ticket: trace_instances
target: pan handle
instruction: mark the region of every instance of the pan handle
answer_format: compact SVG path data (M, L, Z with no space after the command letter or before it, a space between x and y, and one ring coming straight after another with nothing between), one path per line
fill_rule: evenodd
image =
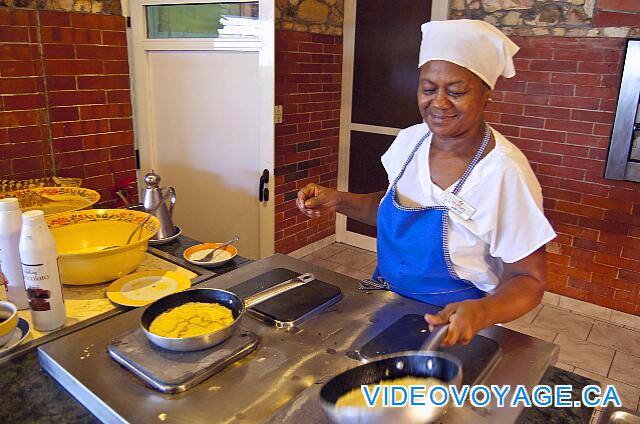
M276 285L270 288L252 295L244 299L245 307L249 308L255 305L292 289L298 287L315 280L315 275L308 273L306 273L282 283Z
M445 325L436 326L429 336L420 349L420 351L436 351L439 347L441 343L446 336L448 332L449 324L443 324Z

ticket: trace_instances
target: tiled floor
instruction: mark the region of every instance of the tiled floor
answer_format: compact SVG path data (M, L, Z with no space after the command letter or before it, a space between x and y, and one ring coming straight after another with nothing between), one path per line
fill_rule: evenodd
M551 293L545 293L543 301L537 308L517 320L503 325L508 328L555 343L561 348L556 366L599 381L603 384L612 384L616 387L625 407L640 411L640 317L624 313ZM369 278L376 265L376 257L374 253L339 243L334 243L301 259L358 279Z

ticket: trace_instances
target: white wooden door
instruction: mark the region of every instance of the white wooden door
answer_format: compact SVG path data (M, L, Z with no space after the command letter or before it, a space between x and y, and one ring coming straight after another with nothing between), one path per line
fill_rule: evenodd
M173 220L185 235L204 241L224 241L237 234L241 239L236 244L242 256L255 259L272 254L274 249L274 201L260 201L258 197L260 177L265 169L273 175L273 97L274 85L273 62L273 0L256 2L240 1L223 3L259 3L259 33L255 36L232 37L190 38L195 34L169 33L157 34L148 22L148 15L159 9L149 6L186 5L209 5L222 2L189 0L189 2L133 0L130 5L132 26L133 80L136 140L140 154L141 176L153 168L162 178L161 186L174 186L178 195ZM273 177L266 187L273 194Z
M447 19L449 0L403 0L399 2L389 3L384 0L345 0L343 69L338 177L338 190L365 193L383 190L387 187L386 175L380 161L381 156L402 128L420 122L415 94L417 89L417 72L413 64L417 64L421 23L426 19L435 20ZM375 228L349 219L339 213L336 218L336 241L376 251ZM414 45L407 50L409 38ZM407 79L415 77L415 85ZM404 94L399 95L401 89Z

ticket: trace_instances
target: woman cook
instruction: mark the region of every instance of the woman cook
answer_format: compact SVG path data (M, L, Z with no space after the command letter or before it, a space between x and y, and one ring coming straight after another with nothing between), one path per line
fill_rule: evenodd
M458 20L429 22L423 25L419 62L418 106L424 122L402 130L381 160L389 179L388 191L366 194L353 194L311 184L299 191L297 202L299 209L309 217L336 211L363 222L377 226L377 246L378 264L371 284L423 302L445 307L437 314L424 316L430 326L449 323L449 330L443 344L468 343L479 330L494 324L513 320L533 309L541 300L546 285L545 244L557 236L543 214L541 188L525 156L503 136L484 121L483 113L499 75L513 77L515 72L512 58L519 48L496 28L482 21Z

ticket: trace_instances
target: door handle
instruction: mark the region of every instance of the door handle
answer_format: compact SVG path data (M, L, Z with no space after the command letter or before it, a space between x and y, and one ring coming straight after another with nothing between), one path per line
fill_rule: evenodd
M267 202L269 199L269 191L268 187L269 179L269 171L268 169L264 169L262 174L259 180L260 184L259 185L259 201L262 202ZM264 186L267 185L267 187Z

